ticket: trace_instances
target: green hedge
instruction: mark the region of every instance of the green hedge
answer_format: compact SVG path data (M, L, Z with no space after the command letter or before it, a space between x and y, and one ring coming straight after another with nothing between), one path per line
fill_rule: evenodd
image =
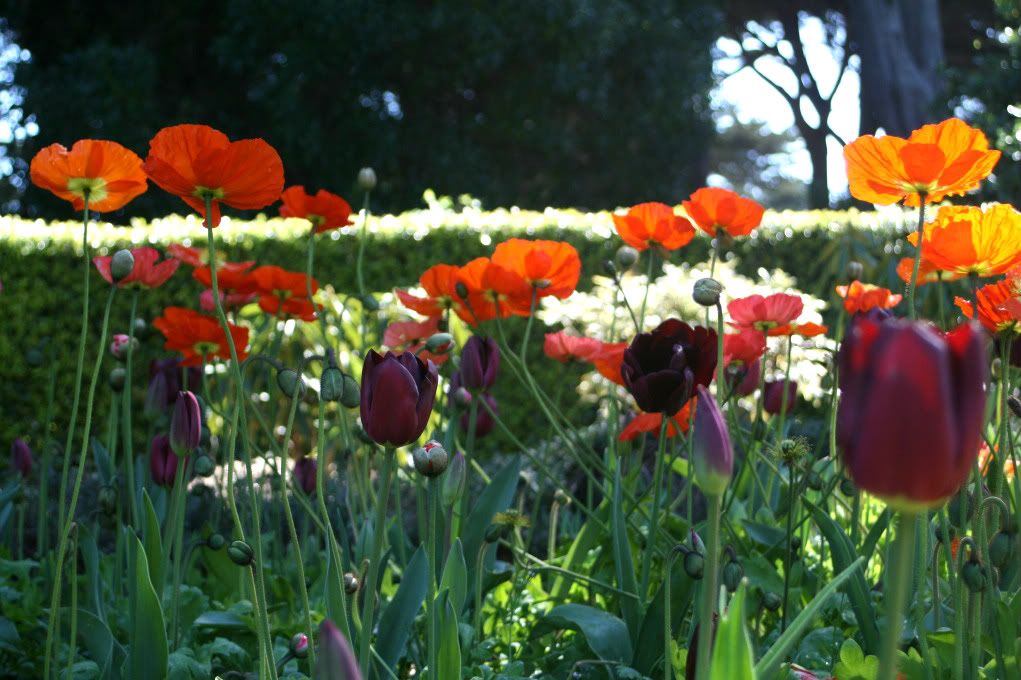
M5 447L15 436L29 436L33 444L40 441L49 363L34 368L26 358L32 349L43 347L57 373L55 428L62 432L70 410L80 313L81 279L81 223L72 222L49 223L0 216L0 311L4 320L0 342L0 396L0 441ZM578 248L584 265L580 288L585 289L619 245L608 213L585 214L573 211L480 211L468 207L458 212L435 204L430 209L370 219L371 240L365 261L366 287L377 292L414 284L421 271L438 262L460 264L491 251L494 244L511 236L568 240ZM852 256L866 264L867 280L895 285L896 233L904 228L903 214L848 212L770 212L752 238L739 240L729 256L736 256L740 273L754 277L759 268L781 269L797 277L800 289L828 299ZM273 219L242 222L225 219L217 231L218 245L233 260L249 259L297 270L304 269L307 232L302 221ZM174 217L122 226L101 223L90 226L90 242L98 255L131 245L183 242L203 247L205 233L197 217ZM318 237L315 273L320 282L341 291L355 291L356 230L351 228ZM183 269L161 289L140 294L139 314L151 320L168 304L194 306L199 287ZM509 423L519 432L536 432L533 412L507 386L497 393ZM87 367L93 359L108 286L93 270L90 327L92 336ZM702 235L673 257L691 263L707 260L710 241ZM129 295L119 295L113 310L112 332L124 332L129 312ZM95 433L104 428L108 390L100 389ZM162 336L156 333L145 342L146 357L162 353ZM142 365L136 384L142 389L148 374ZM536 355L541 354L541 341L530 345ZM564 376L550 374L550 380L562 380Z

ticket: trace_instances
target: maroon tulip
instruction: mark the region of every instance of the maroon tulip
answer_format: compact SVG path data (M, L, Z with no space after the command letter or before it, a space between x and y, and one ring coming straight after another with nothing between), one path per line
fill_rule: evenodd
M482 338L474 334L466 343L461 353L460 373L463 386L471 390L485 390L490 388L494 385L499 365L500 355L496 341L492 337Z
M709 386L717 363L717 336L715 331L699 326L693 327L676 319L668 319L651 332L638 334L624 353L621 374L625 384L643 411L674 414L693 396L696 385Z
M486 408L480 405L477 411L476 417L475 430L476 437L480 438L489 434L495 428L495 420ZM487 393L483 393L477 397L483 399L493 412L498 414L497 402L493 396ZM466 412L462 414L460 421L461 430L468 433L470 422L470 413Z
M315 492L317 479L317 463L314 458L303 457L294 463L294 477L306 495L312 496Z
M979 453L986 397L984 388L988 375L986 339L980 326L968 322L945 335L927 323L893 319L878 323L861 317L853 322L839 354L841 398L838 409L838 434L843 460L856 485L888 501L912 509L936 506L955 493L967 477Z
M783 379L776 381L767 381L764 386L763 399L763 405L766 412L774 415L779 414L783 409L785 414L789 414L792 410L796 401L798 385L796 381L785 382ZM786 408L784 411L784 387L786 384Z
M314 677L318 680L362 680L357 660L346 638L330 620L326 619L321 623L319 631L319 644L317 662Z
M178 456L187 456L194 451L201 441L202 417L198 400L191 391L179 391L177 397L170 425L170 443L173 450Z
M25 441L20 438L16 438L12 444L11 449L12 462L14 467L18 470L22 477L28 477L31 472L33 465L33 458L31 450Z
M188 388L197 388L201 383L201 370L197 367L189 367L182 370L180 359L174 358L154 360L150 363L150 383L146 401L146 412L155 415L162 414L168 408L173 405L182 386L182 372L186 372ZM161 396L163 405L159 408ZM158 380L157 376L162 376L162 381Z
M153 481L159 486L170 487L174 485L178 463L178 457L171 448L169 436L160 434L154 437L151 443L150 452L150 469Z
M438 380L438 371L432 361L423 361L411 352L396 354L388 352L383 356L371 349L364 361L361 382L360 414L363 428L374 441L385 446L396 447L412 443L420 437L426 426L433 407Z
M719 496L725 491L733 475L733 451L727 427L718 405L705 386L699 385L697 389L697 402L695 406L692 456L696 481L703 492L710 495Z

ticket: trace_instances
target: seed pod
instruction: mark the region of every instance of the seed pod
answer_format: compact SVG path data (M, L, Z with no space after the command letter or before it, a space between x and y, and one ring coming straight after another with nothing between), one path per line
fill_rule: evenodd
M254 561L254 552L250 545L243 541L235 540L229 546L227 550L228 555L235 564L242 567L251 565Z
M283 394L291 399L304 397L307 385L301 375L295 369L286 368L277 372L277 383Z
M848 262L846 269L846 276L849 281L856 281L861 279L864 274L864 268L861 262L852 260Z
M344 389L344 374L340 369L334 366L331 366L324 369L320 377L320 395L323 400L334 402L339 401L342 397Z
M617 249L615 258L617 263L621 269L626 271L635 265L639 258L639 253L633 246L623 245Z
M704 565L705 561L703 556L699 553L695 551L689 551L685 554L683 563L686 574L691 578L695 580L699 580L703 578L704 574Z
M203 454L196 457L194 463L194 470L197 475L204 477L211 475L215 469L215 463L210 456Z

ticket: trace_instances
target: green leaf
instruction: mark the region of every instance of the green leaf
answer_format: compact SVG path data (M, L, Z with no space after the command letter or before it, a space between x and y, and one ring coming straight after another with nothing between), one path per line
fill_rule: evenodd
M743 581L720 620L713 648L710 680L754 680L756 676L754 666L753 652L744 621L744 604L746 588Z
M613 661L625 664L632 658L632 648L626 625L621 619L600 609L581 604L567 604L554 607L543 621L556 628L569 628L580 631L595 654L604 661Z
M645 613L631 666L646 676L652 676L655 664L663 657L664 645L664 614L665 592L664 583L656 592ZM685 617L692 600L694 580L688 577L680 564L675 563L671 570L670 597L671 630L677 632Z
M91 526L79 526L79 544L88 582L94 608L97 616L105 625L106 617L104 606L105 600L103 596L102 581L99 568L99 552L94 532ZM103 663L99 662L100 667L103 668Z
M223 629L243 630L249 627L247 622L236 614L231 612L219 611L209 611L198 616L194 621L193 626Z
M91 440L91 447L95 458L97 471L103 485L110 485L114 475L111 461L109 453L106 447L94 436Z
M375 644L376 651L389 668L396 670L396 665L405 649L412 625L425 600L428 590L428 562L423 548L419 547L412 556L403 574L401 582L395 595L381 615L378 626L379 634Z
M781 661L802 635L806 629L816 621L820 612L830 597L864 565L865 557L859 557L816 594L812 600L790 624L786 631L779 636L767 652L755 666L756 676L766 678L773 677Z
M439 647L437 651L437 671L434 677L438 680L447 678L460 679L461 675L462 662L458 630L458 623L456 610L449 598L449 590L438 598L439 613L441 618L439 624Z
M342 599L347 597L342 585L343 573L342 566L334 564L332 550L327 545L326 554L326 567L323 573L327 618L333 621L344 621L346 614L346 608Z
M846 639L842 645L840 651L840 661L834 666L834 673L842 680L874 680L878 672L879 661L877 657L872 655L866 656L856 642L852 639Z
M207 680L210 676L211 669L208 664L203 664L194 657L194 653L189 648L184 648L172 653L169 658L169 669L168 680Z
M474 571L480 549L483 543L485 533L496 513L507 509L512 503L519 479L521 459L517 455L511 462L493 476L490 482L482 492L463 526L462 535L463 547L470 573ZM469 578L469 584L474 582Z
M84 648L88 651L88 655L95 661L100 671L100 677L115 680L120 677L120 666L114 662L120 659L122 663L125 653L120 644L116 642L107 624L95 614L88 610L79 607L78 612L78 634Z
M638 586L625 517L623 513L623 503L621 497L621 477L620 468L618 464L615 474L613 494L612 513L612 550L617 586L621 590L634 595L638 595ZM626 622L630 641L636 641L640 632L640 606L637 598L622 596L620 600L620 608Z
M770 525L748 520L743 520L742 524L747 532L749 537L755 542L768 550L780 547L786 542L786 534L784 530Z
M143 488L142 495L142 500L144 519L144 528L143 533L145 554L148 562L149 576L151 582L157 590L157 595L161 594L164 582L164 560L162 550L162 543L159 520L151 500L147 492Z
M465 604L467 593L467 567L460 539L454 539L443 568L439 587L440 591L448 590L450 594L450 600L455 612L462 612Z
M607 537L601 526L589 519L583 525L571 545L561 567L568 572L578 572L582 570L581 566L591 551L604 541ZM558 572L550 591L550 596L554 601L563 599L576 581L563 572ZM609 512L609 506L608 499L604 499L593 513L594 517L604 522L608 522Z
M150 579L150 572L144 547L137 537L129 532L125 535L131 536L135 545L134 576L132 587L133 615L126 675L130 678L143 678L155 680L163 680L167 677L168 667L168 645L163 614L158 597Z

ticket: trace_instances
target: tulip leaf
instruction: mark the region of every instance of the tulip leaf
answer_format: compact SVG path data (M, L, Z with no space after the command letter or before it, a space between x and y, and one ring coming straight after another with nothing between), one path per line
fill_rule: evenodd
M405 649L414 621L424 602L428 591L428 564L425 552L421 546L414 553L402 575L402 579L396 593L381 615L378 626L379 634L375 646L379 656L389 668L396 670L396 665Z
M436 673L432 676L437 680L449 678L461 678L462 661L458 628L458 620L454 605L449 598L449 591L445 591L438 599L439 618L439 643Z
M323 573L327 618L333 621L344 621L346 608L341 600L347 596L343 588L343 570L341 566L334 563L333 552L327 544L326 555L326 566Z
M588 556L590 552L605 540L605 534L600 526L589 520L584 524L572 543L567 553L562 565L563 572L558 572L550 591L550 597L554 600L559 600L565 597L574 581L566 572L574 572L581 571L581 565ZM593 517L606 522L609 514L609 505L605 500L593 511Z
M557 628L570 628L581 632L592 651L602 660L628 664L632 656L632 648L626 625L621 619L605 611L587 605L573 604L565 604L553 608L542 622Z
M638 595L638 586L625 517L623 513L620 466L618 465L615 472L612 509L612 550L617 586L621 590L634 595ZM631 640L637 640L639 634L640 618L640 605L637 597L621 596L620 605Z
M103 485L110 485L114 476L110 455L107 449L97 438L93 437L90 443L95 458L97 471Z
M663 657L664 645L664 623L666 591L665 582L656 592L645 613L635 650L635 655L631 665L634 669L647 676L652 676L655 663ZM675 563L671 570L670 589L670 601L671 631L676 632L682 624L692 600L694 580L687 576L680 564Z
M235 613L227 611L208 611L198 616L194 621L192 625L195 627L203 627L232 630L244 630L249 629L249 624Z
M441 591L445 589L450 592L450 600L455 612L462 613L467 595L467 567L460 539L454 539L443 568L439 587Z
M861 555L872 555L879 541L883 534L888 528L892 514L889 508L885 508L878 518L877 518L866 537L861 549Z
M162 550L162 543L159 520L154 507L147 491L143 490L142 494L145 522L143 533L143 543L148 564L149 574L151 582L157 590L157 595L162 590L164 582L164 560Z
M473 576L486 532L497 512L501 512L511 505L516 491L520 472L521 456L516 457L502 469L492 476L491 480L481 494L462 527L463 550L469 569L469 585L475 582Z
M125 655L124 649L115 640L107 624L95 614L88 610L80 607L77 612L78 618L78 634L84 648L97 665L100 672L99 677L115 680L120 678L120 666L117 661L123 662Z
M867 582L862 571L857 571L849 580L845 591L850 601L853 612L862 634L866 651L874 653L878 652L880 636ZM801 500L812 513L815 523L829 544L834 572L843 572L853 563L857 556L850 539L839 525L823 510L807 499Z
M754 656L744 619L744 605L746 590L746 582L742 582L737 592L726 609L722 614L713 647L710 674L710 680L755 680Z
M105 623L106 617L104 606L105 601L103 595L103 581L100 574L98 546L96 540L95 535L90 526L86 525L79 528L79 545L85 569L93 604L98 619Z
M168 644L163 613L156 592L150 579L150 572L145 550L141 542L131 532L125 532L134 542L134 562L131 600L133 605L129 652L126 663L127 677L163 680L167 677L168 667Z

